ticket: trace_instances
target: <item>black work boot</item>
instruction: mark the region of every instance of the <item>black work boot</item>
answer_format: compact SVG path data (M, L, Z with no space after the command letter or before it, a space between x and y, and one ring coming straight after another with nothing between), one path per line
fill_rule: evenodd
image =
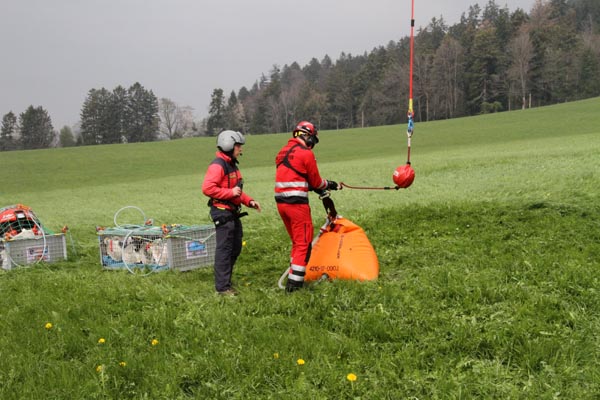
M290 293L300 289L303 287L303 282L299 282L291 280L288 279L285 290L288 293Z

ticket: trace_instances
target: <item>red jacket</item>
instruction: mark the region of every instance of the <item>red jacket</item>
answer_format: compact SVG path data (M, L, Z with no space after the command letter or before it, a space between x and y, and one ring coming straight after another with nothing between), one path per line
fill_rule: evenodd
M233 196L232 189L242 181L241 171L237 168L236 162L229 156L220 151L215 154L217 158L224 160L230 172L228 175L220 162L216 159L209 165L203 181L202 188L203 194L212 199L212 205L216 207L228 209L233 211L237 211L241 204L248 206L253 199L242 191L241 196Z
M327 188L327 181L320 176L316 160L314 154L310 148L308 148L302 140L298 138L291 138L288 142L279 152L276 157L275 200L279 203L303 204L308 203L308 192L315 189L320 190Z

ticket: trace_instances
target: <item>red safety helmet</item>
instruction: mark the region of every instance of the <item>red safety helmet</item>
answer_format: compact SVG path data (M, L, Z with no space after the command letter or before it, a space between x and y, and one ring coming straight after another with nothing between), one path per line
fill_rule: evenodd
M318 132L315 126L311 122L305 121L300 121L296 126L293 131L293 137L302 137L302 138L310 148L314 147L319 141L318 136Z

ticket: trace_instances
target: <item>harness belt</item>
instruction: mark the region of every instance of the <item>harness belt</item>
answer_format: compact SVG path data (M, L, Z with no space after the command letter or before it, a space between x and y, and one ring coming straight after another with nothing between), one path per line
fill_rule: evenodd
M237 220L248 215L248 212L243 212L235 211L220 207L213 206L212 208L221 211L225 211L228 213L223 213L212 219L216 227L223 225L231 221Z

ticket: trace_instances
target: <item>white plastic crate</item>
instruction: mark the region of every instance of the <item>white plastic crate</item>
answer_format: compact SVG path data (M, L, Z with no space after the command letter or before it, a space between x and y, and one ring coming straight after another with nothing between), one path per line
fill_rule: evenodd
M39 262L44 262L51 263L67 259L67 255L65 235L61 233L59 234L50 234L40 235L34 238L28 239L4 239L0 240L0 265L4 270L9 270L14 267L32 264Z
M104 268L111 269L129 269L132 273L135 268L143 268L155 271L170 269L185 271L213 265L216 247L215 228L211 225L198 225L188 226L176 225L157 227L159 226L131 226L97 229L99 241L101 263Z

